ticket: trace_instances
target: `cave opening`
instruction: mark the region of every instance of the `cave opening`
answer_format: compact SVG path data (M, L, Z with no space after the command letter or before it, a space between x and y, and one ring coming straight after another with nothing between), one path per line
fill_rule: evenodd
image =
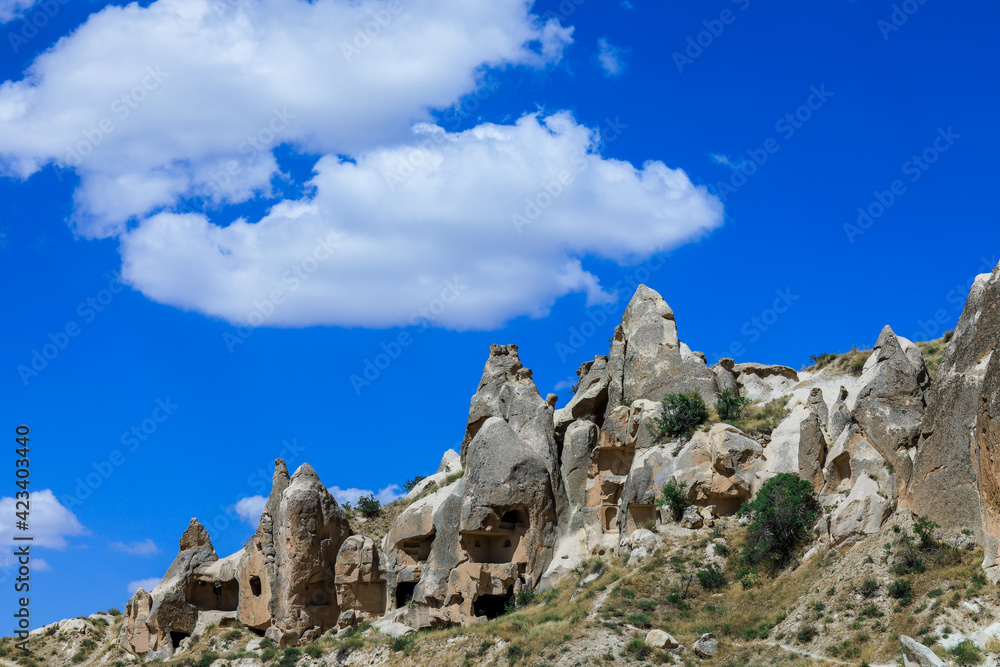
M405 606L413 597L417 583L415 582L402 582L397 585L395 593L396 607L397 609Z
M508 604L512 597L512 593L505 595L479 595L473 602L473 606L474 616L484 616L488 619L494 619L504 614Z

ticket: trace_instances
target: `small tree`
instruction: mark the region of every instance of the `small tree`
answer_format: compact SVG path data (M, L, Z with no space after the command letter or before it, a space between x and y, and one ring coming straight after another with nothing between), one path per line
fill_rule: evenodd
M744 505L740 512L752 516L742 557L748 564L768 563L777 568L782 568L790 562L796 548L806 540L820 514L820 507L812 484L790 473L780 473L766 482L753 501Z
M722 421L734 421L741 418L745 407L752 402L748 398L737 395L732 389L725 389L718 395L715 406L719 417Z
M404 488L407 492L411 492L421 481L425 479L425 476L416 476L404 482Z
M375 498L373 494L366 494L368 495L361 496L358 501L358 509L365 518L373 518L379 516L381 512L381 504L377 498Z
M684 511L690 503L687 496L687 485L683 482L677 482L672 479L662 487L662 496L657 501L657 505L668 507L671 511L675 520L680 520Z
M708 420L709 416L708 409L703 398L696 390L686 394L669 394L661 400L662 416L653 419L650 428L657 441L675 437L690 436L697 427Z
M932 521L928 516L920 516L915 521L913 527L914 532L920 539L920 545L921 549L930 549L936 546L937 542L934 534L934 530L941 527Z

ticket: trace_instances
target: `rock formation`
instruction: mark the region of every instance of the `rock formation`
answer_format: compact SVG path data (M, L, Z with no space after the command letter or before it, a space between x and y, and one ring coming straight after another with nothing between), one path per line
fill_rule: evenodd
M917 346L885 327L857 380L836 370L796 372L788 367L721 360L712 367L678 339L673 312L657 292L640 285L615 330L609 354L581 364L575 394L561 409L554 394L543 399L515 345L492 345L472 400L460 452L447 451L436 473L416 485L381 542L351 532L343 512L308 464L290 476L283 461L276 461L272 488L257 529L242 551L220 560L204 528L193 519L181 539L179 553L159 585L151 593L140 589L127 604L120 644L144 659L166 658L200 627L238 622L286 647L311 641L327 630L372 621L384 632L401 638L416 629L471 623L500 614L518 592L552 584L589 556L629 552L631 562L648 558L671 530L693 530L735 513L773 476L787 471L811 482L827 510L815 527L822 546L845 548L879 531L897 507L928 516L951 532L970 527L985 540L987 572L1000 578L1000 355L992 355L1000 337L1000 273L978 277L934 383ZM660 400L668 393L697 392L709 403L724 389L761 404L780 398L788 411L770 434L751 434L725 423L704 424L687 437L660 443L652 427L661 412ZM656 505L667 482L683 484L691 505L680 518ZM711 655L718 643L707 634L693 647L697 655ZM668 645L673 639L661 632L655 640Z
M983 393L986 372L1000 335L1000 274L997 268L990 274L982 274L975 279L965 306L931 388L915 456L907 496L907 504L916 514L925 515L948 530L972 529L980 538L984 533L984 521L979 480L988 478L986 469L978 476L975 461L993 457L991 453L984 457L981 450L994 451L996 442L975 442L976 423L982 401L991 399Z

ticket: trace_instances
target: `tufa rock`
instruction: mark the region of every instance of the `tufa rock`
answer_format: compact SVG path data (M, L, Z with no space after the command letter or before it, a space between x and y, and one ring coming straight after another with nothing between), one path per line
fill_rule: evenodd
M642 398L658 402L669 393L687 393L697 390L708 403L713 402L716 391L715 377L704 362L679 340L672 310L658 293L641 284L626 308L621 325L616 328L607 364L608 374L608 405L606 415L619 405L630 405L632 401Z

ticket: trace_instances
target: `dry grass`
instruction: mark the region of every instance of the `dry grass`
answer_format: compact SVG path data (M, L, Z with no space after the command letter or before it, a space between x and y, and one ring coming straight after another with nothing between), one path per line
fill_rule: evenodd
M804 369L813 372L826 368L836 369L857 376L861 375L864 365L872 353L872 349L858 349L855 345L846 353L827 353L819 355L815 355L810 358L812 364ZM953 336L953 332L949 331L940 338L929 341L919 341L915 343L923 355L925 364L931 377L935 377L947 347Z
M371 537L376 544L381 544L382 539L405 509L418 500L455 482L463 476L463 471L447 476L440 485L432 484L412 499L400 499L383 506L379 515L373 518L364 518L356 507L345 511L353 534L359 534Z
M787 408L790 396L783 396L762 405L755 404L746 406L740 418L735 420L730 420L726 422L751 435L761 435L770 434L790 412Z

